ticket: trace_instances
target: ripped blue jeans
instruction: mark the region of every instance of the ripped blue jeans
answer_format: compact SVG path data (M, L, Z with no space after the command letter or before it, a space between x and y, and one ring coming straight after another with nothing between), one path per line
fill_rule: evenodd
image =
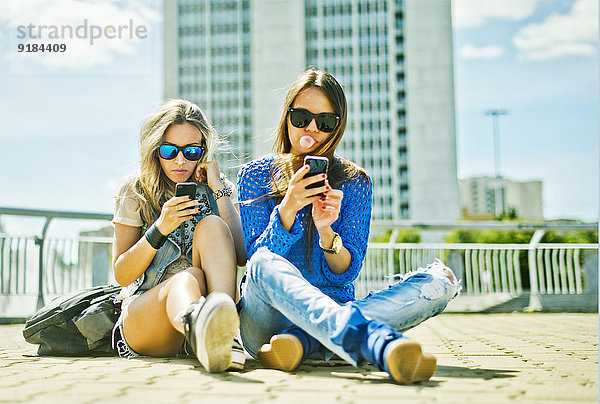
M372 292L366 298L343 304L339 304L307 281L296 267L284 258L262 247L251 257L246 270L246 278L242 285L241 296L238 306L240 317L240 333L246 349L254 358L263 344L268 343L271 337L295 325L304 331L315 344L321 346L308 357L331 357L331 351L350 363L356 365L357 353L347 351L336 337L349 322L357 308L368 319L377 320L402 332L414 327L425 320L442 312L450 300L460 292L460 282L455 279L453 284L441 268L420 269L407 274L397 283L377 292Z

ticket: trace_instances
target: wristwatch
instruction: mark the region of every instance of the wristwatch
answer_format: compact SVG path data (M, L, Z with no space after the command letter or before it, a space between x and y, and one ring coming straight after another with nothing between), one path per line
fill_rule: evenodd
M333 243L331 248L326 248L321 244L321 240L319 240L319 245L322 250L327 253L332 254L338 254L340 251L342 247L342 240L339 234L338 233L334 233Z

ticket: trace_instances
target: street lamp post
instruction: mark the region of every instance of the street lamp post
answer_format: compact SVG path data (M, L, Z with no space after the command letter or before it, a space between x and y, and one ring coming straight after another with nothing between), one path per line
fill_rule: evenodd
M494 192L495 214L497 218L501 216L504 209L503 202L501 201L500 182L501 177L500 172L500 155L499 132L499 116L508 114L508 111L504 109L493 109L485 111L485 114L492 117L493 132L493 144L494 166L495 171Z

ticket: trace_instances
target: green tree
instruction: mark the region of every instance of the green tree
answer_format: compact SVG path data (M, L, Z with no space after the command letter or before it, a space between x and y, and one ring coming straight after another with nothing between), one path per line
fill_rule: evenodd
M404 229L406 230L401 230L396 238L397 239L391 242L399 243L419 243L421 240L421 235L417 231ZM392 231L388 230L374 236L372 241L378 243L386 243L390 242Z
M517 208L510 206L507 210L502 212L502 213L497 219L497 220L504 221L515 221L519 219L518 213L516 209Z
M444 240L448 243L482 243L495 244L518 243L526 244L530 242L533 235L533 231L504 230L488 230L484 231L474 230L457 230L450 233ZM598 243L598 231L590 230L584 231L549 231L545 232L541 240L542 243Z
M549 243L573 243L577 244L582 243L587 243L598 244L598 231L592 230L586 230L584 231L577 231L555 232L554 231L546 232L542 238L542 242Z

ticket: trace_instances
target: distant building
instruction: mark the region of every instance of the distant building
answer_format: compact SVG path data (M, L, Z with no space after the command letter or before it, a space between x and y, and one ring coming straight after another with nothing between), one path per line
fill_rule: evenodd
M454 220L459 217L454 108L451 0L338 0L329 2L317 0L165 0L164 30L165 46L165 98L182 97L198 103L221 134L226 135L236 158L223 158L220 166L233 178L242 163L270 152L272 141L269 136L277 125L287 87L306 67L311 66L329 71L340 81L348 97L349 115L346 132L337 153L364 167L373 179L374 219Z
M459 189L461 209L465 219L494 219L498 210L507 214L513 209L518 218L529 220L544 220L542 198L542 181L537 180L521 182L513 181L503 178L497 180L493 177L482 176L462 179L459 180ZM496 200L500 205L496 211ZM496 198L496 190L498 190L498 198Z

